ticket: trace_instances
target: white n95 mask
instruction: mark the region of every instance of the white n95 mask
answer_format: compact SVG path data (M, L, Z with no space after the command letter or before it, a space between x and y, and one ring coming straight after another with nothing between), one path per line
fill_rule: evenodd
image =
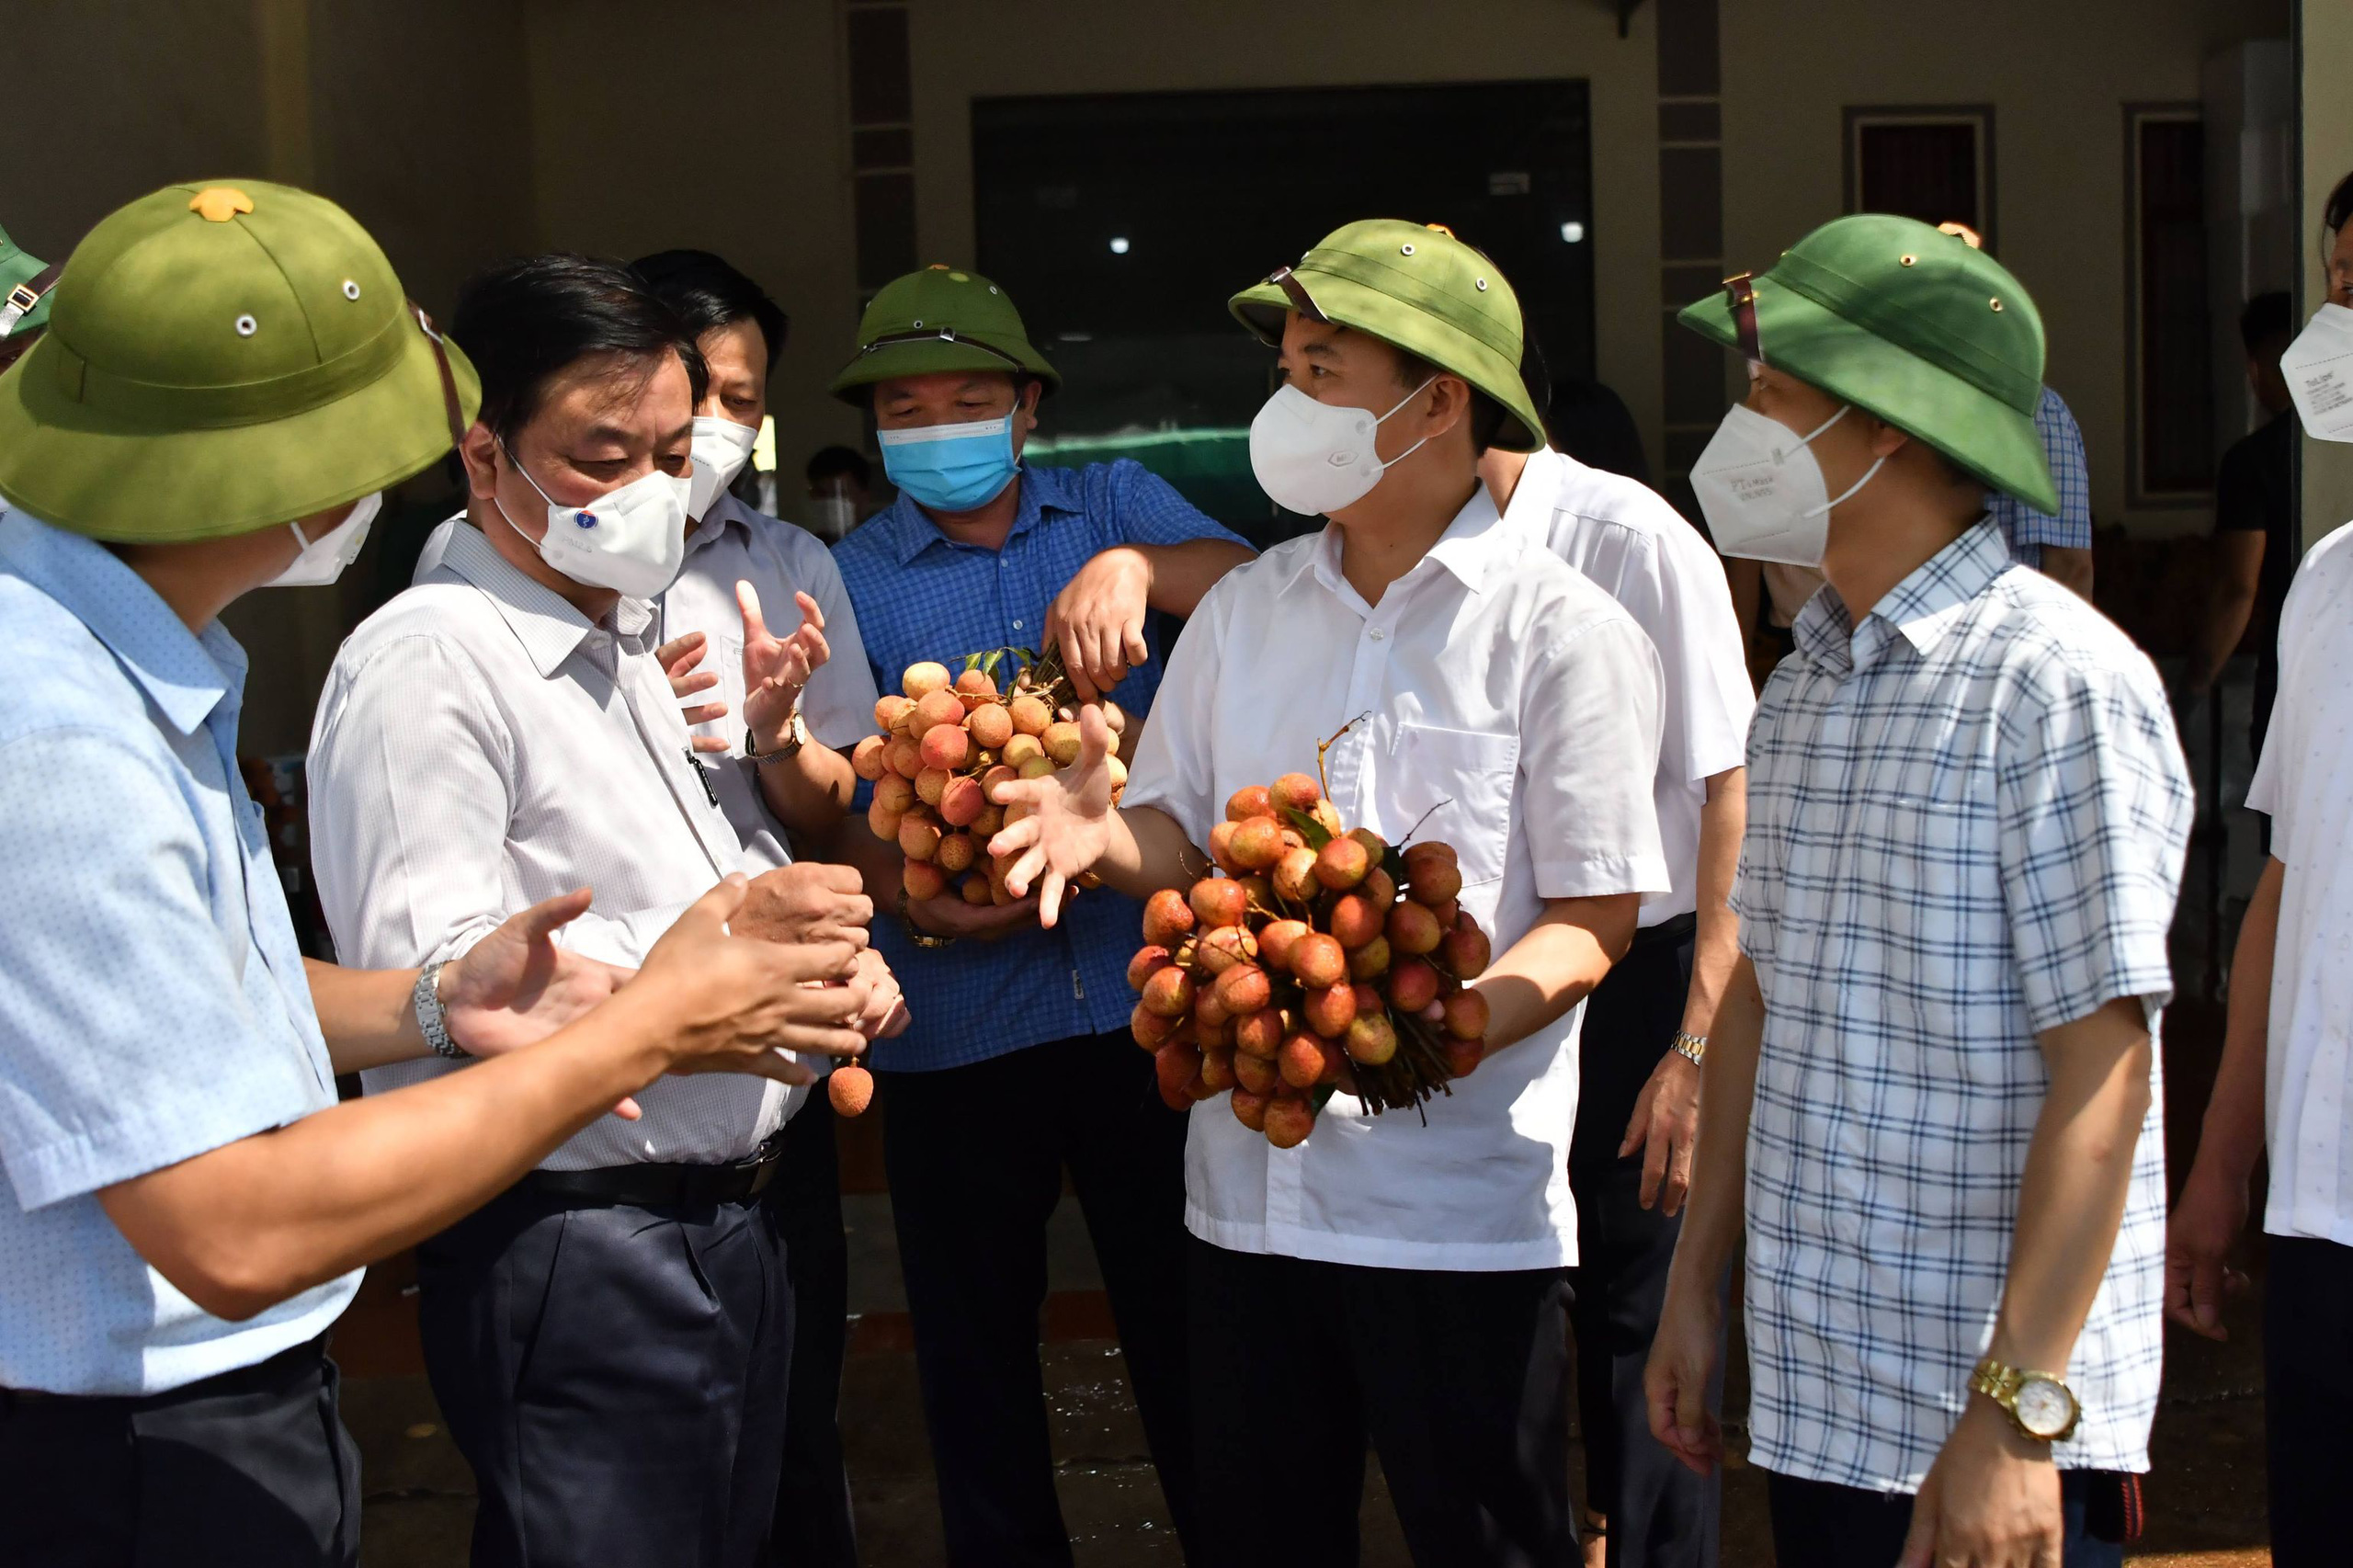
M829 494L813 498L813 520L809 529L819 538L831 542L846 537L858 524L856 502L847 494Z
M509 451L506 460L547 504L547 528L534 546L549 567L575 582L611 589L631 597L653 598L667 588L683 567L688 481L657 469L578 506L566 506L551 499ZM493 505L511 528L516 527L494 496Z
M1718 551L1724 555L1819 568L1824 556L1830 511L1859 491L1887 460L1881 458L1835 501L1826 496L1826 483L1809 444L1851 412L1848 404L1801 439L1781 424L1742 403L1733 405L1688 475Z
M2281 369L2305 432L2314 438L2343 442L2353 441L2353 309L2325 302L2282 356Z
M1421 440L1384 464L1375 446L1378 426L1412 401L1436 379L1434 375L1378 417L1368 409L1321 403L1289 383L1279 389L1254 418L1248 438L1253 473L1263 491L1279 505L1294 513L1318 517L1348 506L1370 493L1387 470L1426 444Z
M313 540L305 539L297 521L287 525L301 545L296 559L280 574L263 585L268 587L324 586L334 583L362 550L370 526L382 508L381 491L359 499L346 518Z
M693 464L686 515L699 520L705 517L722 492L733 482L752 454L758 434L757 429L723 417L698 416L693 419L690 452Z

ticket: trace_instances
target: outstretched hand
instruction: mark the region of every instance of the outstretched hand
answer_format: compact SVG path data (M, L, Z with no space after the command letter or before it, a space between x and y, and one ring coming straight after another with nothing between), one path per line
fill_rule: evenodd
M443 969L440 988L449 1029L454 1041L474 1056L494 1056L535 1043L597 1007L635 972L572 952L553 942L554 932L590 908L592 893L585 888L544 901L511 916ZM641 1114L634 1099L624 1099L615 1113L633 1120Z
M995 790L998 804L1026 807L1024 814L994 835L987 848L993 856L1017 855L1004 880L1017 899L1028 896L1033 882L1039 887L1040 926L1050 928L1057 923L1071 881L1093 867L1108 848L1112 813L1111 780L1107 760L1115 739L1098 706L1090 703L1080 710L1081 752L1070 767L1040 778L1003 782Z
M1046 614L1043 644L1059 650L1066 672L1082 702L1093 701L1118 685L1131 667L1151 656L1143 628L1150 608L1152 568L1145 555L1132 545L1108 548L1090 559L1054 598Z
M815 599L803 591L793 597L802 622L789 637L778 639L766 625L756 587L749 582L739 580L734 587L744 629L743 665L745 695L743 718L763 753L781 744L784 729L812 675L829 661L830 647L824 634L824 618Z
M682 702L681 717L689 728L723 719L729 710L723 700L688 705L687 699L718 687L720 677L713 672L699 670L709 646L705 632L692 631L660 645L654 653L671 685L673 695ZM692 749L699 753L724 753L732 749L725 738L698 734L691 737Z

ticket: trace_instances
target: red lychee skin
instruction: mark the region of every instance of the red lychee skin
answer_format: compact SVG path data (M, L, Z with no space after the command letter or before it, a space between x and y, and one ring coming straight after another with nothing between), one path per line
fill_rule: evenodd
M892 771L902 777L911 779L921 771L924 766L919 744L912 739L903 735L893 739L886 749L886 758Z
M1365 879L1357 891L1370 900L1377 908L1386 910L1396 902L1398 896L1396 884L1382 865L1376 861L1368 871Z
M853 1062L837 1066L828 1074L827 1096L835 1111L844 1117L856 1117L863 1113L871 1102L874 1089L874 1080L867 1069Z
M1196 882L1189 892L1188 902L1201 926L1208 929L1240 926L1247 915L1247 894L1238 881L1225 878L1211 878Z
M952 691L942 690L931 693L918 700L911 724L919 737L927 738L933 729L949 725L961 730L965 716L964 706Z
M1285 1031L1280 1014L1273 1008L1264 1008L1236 1018L1233 1023L1235 1049L1245 1054L1270 1060L1279 1052Z
M1040 736L1053 720L1052 710L1042 699L1033 695L1025 694L1013 698L1007 706L1008 716L1012 719L1016 733Z
M1248 1054L1237 1050L1233 1058L1233 1064L1239 1085L1262 1095L1271 1093L1282 1082L1275 1057Z
M1491 949L1488 937L1472 924L1458 923L1455 928L1445 933L1438 955L1442 965L1459 979L1468 982L1484 972L1491 960Z
M938 848L943 835L937 824L910 815L903 820L898 835L899 847L911 860L926 861L931 859Z
M1236 1119L1253 1131L1264 1132L1267 1109L1271 1102L1269 1095L1264 1091L1254 1091L1238 1084L1231 1096L1231 1106Z
M1347 967L1350 976L1358 980L1373 980L1386 974L1391 960L1391 950L1385 937L1376 936L1371 941L1348 954Z
M889 742L883 735L870 735L860 740L854 749L852 758L853 768L858 777L868 781L878 781L888 769L887 752Z
M1241 824L1235 821L1228 820L1213 824L1208 838L1207 847L1212 862L1230 876L1239 877L1248 870L1234 857L1232 850L1233 839Z
M941 870L953 876L969 869L978 858L979 850L971 835L959 832L952 832L943 835L933 858Z
M1399 1048L1396 1033L1385 1012L1358 1016L1349 1026L1345 1040L1345 1049L1351 1059L1365 1065L1377 1066L1388 1062Z
M1310 811L1322 796L1321 787L1315 778L1301 773L1294 772L1282 775L1269 788L1268 796L1275 806L1304 812Z
M1453 898L1430 906L1442 929L1452 929L1462 914L1459 902Z
M941 896L947 890L947 876L937 866L926 861L908 860L903 870L903 888L911 900L921 902Z
M1304 1142L1312 1131L1315 1113L1302 1097L1279 1096L1269 1102L1264 1115L1264 1133L1270 1144L1279 1149L1289 1149Z
M977 819L988 804L980 783L971 778L958 777L949 779L942 789L938 808L942 820L954 826L967 826Z
M991 703L973 710L967 720L967 726L974 744L981 749L994 751L1000 750L1015 733L1008 710L1001 705Z
M1214 1025L1203 1023L1197 1012L1188 1027L1196 1042L1206 1053L1214 1050L1232 1053L1234 1045L1233 1028L1231 1022L1222 1022Z
M1178 1021L1152 1012L1140 1002L1131 1009L1131 1035L1146 1051L1154 1051L1173 1035L1178 1026Z
M1259 930L1257 937L1262 961L1272 970L1288 972L1292 948L1299 939L1309 934L1310 928L1304 922L1293 919L1272 920Z
M1233 1089L1237 1082L1233 1055L1230 1051L1210 1050L1204 1051L1199 1076L1202 1085L1212 1095Z
M1362 893L1349 893L1335 902L1327 922L1328 930L1346 949L1359 949L1382 934L1384 926L1382 911Z
M886 777L877 783L873 797L874 802L893 813L904 813L916 803L915 787L911 779L895 774Z
M1178 944L1196 926L1195 916L1183 893L1174 889L1164 889L1153 893L1146 903L1142 927L1145 943L1169 948L1173 951Z
M1323 887L1333 892L1347 892L1361 882L1370 869L1370 863L1363 846L1355 839L1341 837L1331 840L1318 852L1314 873Z
M1302 1032L1292 1035L1284 1040L1278 1066L1284 1082L1295 1087L1303 1089L1312 1086L1321 1080L1331 1065L1330 1046L1318 1035Z
M1271 1004L1271 985L1266 971L1253 962L1233 965L1218 976L1215 983L1220 1003L1232 1015L1237 1017L1264 1009Z
M1195 997L1195 983L1190 976L1172 964L1156 971L1148 980L1142 993L1142 1004L1148 1011L1171 1019L1181 1018L1191 1010Z
M894 844L903 820L900 811L892 810L879 795L870 803L866 816L870 831L875 837Z
M1196 939L1195 957L1197 964L1212 978L1239 963L1254 961L1258 954L1258 944L1242 926L1233 925L1220 926L1201 933Z
M1447 1034L1453 1039L1469 1040L1483 1039L1486 1033L1490 1017L1490 1008L1484 996L1475 991L1464 990L1445 999L1444 1028Z
M1172 1038L1154 1051L1155 1074L1162 1099L1173 1109L1183 1110L1190 1107L1191 1097L1187 1091L1201 1070L1202 1053L1188 1040Z
M998 786L1018 779L1018 770L1001 762L986 769L979 780L985 801L996 804Z
M1291 971L1303 985L1313 987L1336 985L1347 977L1347 955L1338 941L1327 933L1313 932L1294 941L1290 953Z
M1358 1017L1386 1012L1387 1002L1377 985L1358 982L1352 987Z
M920 744L920 754L926 767L941 768L951 773L961 770L969 763L973 748L969 732L961 725L941 724L927 732Z
M1264 874L1251 873L1236 879L1244 892L1246 907L1264 913L1271 910L1274 906L1275 897L1270 879Z
M1193 1009L1193 1017L1197 1026L1212 1028L1231 1025L1233 1021L1231 1015L1218 1003L1212 985L1198 984Z
M1356 840L1366 848L1370 865L1379 867L1388 852L1389 846L1380 835L1368 827L1359 826L1349 830L1346 835Z
M1402 1014L1417 1014L1438 997L1439 976L1434 967L1422 959L1409 957L1393 963L1388 980L1389 997Z
M915 708L915 700L902 695L892 694L881 697L874 707L873 715L877 730L885 735L892 734L899 721Z
M1253 817L1234 824L1229 839L1229 854L1246 871L1263 871L1271 869L1280 858L1284 850L1280 825L1273 817Z
M1235 791L1229 799L1226 808L1226 818L1236 823L1249 818L1274 815L1274 807L1267 786L1253 785Z
M1458 1078L1469 1076L1483 1060L1484 1049L1483 1040L1467 1040L1449 1038L1442 1041L1442 1053L1450 1077Z
M1148 979L1155 971L1171 966L1172 959L1167 948L1151 944L1140 949L1131 960L1126 974L1131 989L1141 994Z
M1305 1022L1319 1035L1336 1039L1343 1035L1358 1015L1353 986L1343 984L1312 990L1306 994L1303 1009Z
M1436 906L1456 898L1462 884L1459 867L1449 856L1443 856L1417 846L1415 851L1409 851L1404 861L1408 883L1407 894L1416 903Z
M1384 932L1394 952L1415 956L1426 955L1436 950L1444 933L1433 914L1426 906L1406 900L1389 906Z
M966 878L960 889L961 897L968 905L977 907L987 907L993 901L989 883L986 876L976 873Z
M1316 875L1317 858L1315 853L1302 846L1286 850L1269 875L1270 884L1277 893L1294 903L1310 903L1322 891L1322 885Z

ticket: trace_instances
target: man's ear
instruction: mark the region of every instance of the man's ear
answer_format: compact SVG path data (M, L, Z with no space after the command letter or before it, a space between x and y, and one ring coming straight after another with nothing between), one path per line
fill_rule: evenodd
M1468 382L1459 376L1442 372L1436 376L1420 398L1428 423L1427 438L1438 439L1458 427L1468 427L1473 395Z
M1870 420L1871 429L1869 450L1875 459L1889 459L1913 439L1908 433L1859 409L1855 410Z
M497 441L484 424L478 420L466 430L457 449L465 470L469 495L478 499L489 499L495 490Z

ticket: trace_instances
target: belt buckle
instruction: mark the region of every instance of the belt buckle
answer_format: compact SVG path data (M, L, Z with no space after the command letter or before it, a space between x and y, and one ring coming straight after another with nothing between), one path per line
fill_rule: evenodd
M21 312L27 312L39 301L40 295L20 283L12 289L6 298L6 304L15 307Z

